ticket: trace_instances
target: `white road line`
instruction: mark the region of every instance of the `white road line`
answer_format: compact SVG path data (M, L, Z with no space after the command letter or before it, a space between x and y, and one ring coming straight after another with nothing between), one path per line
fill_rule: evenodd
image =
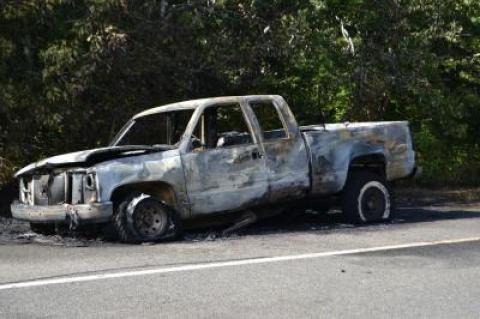
M188 271L236 266L259 264L272 263L277 262L319 258L324 257L355 254L361 253L385 251L407 248L422 247L438 245L480 241L480 237L470 237L457 239L419 242L415 242L403 244L384 246L364 248L342 250L314 253L269 257L255 258L217 262L185 265L151 269L141 270L136 270L98 274L82 276L62 277L4 284L0 284L0 290L4 290L18 288L26 288L50 285L91 281L117 278L141 276Z

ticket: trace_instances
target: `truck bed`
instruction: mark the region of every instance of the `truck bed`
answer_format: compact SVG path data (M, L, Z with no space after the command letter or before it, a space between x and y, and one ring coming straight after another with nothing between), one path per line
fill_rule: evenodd
M359 165L369 161L383 161L385 165L386 179L390 181L406 177L412 173L415 165L414 158L414 152L408 122L404 121L397 121L393 122L366 122L329 124L321 125L301 126L300 131L306 143L308 152L311 162L312 194L329 194L341 191L346 181L350 164Z

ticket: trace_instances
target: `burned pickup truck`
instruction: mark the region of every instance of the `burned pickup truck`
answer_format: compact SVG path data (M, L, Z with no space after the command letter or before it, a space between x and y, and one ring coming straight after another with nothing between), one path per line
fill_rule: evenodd
M256 208L284 205L293 201L306 202L312 199L335 197L339 199L345 218L354 223L365 223L390 220L393 215L393 200L389 185L391 181L414 175L416 170L412 139L407 122L377 122L330 124L299 127L288 105L281 96L269 95L223 97L194 100L152 108L134 116L120 131L108 147L55 156L27 166L16 173L20 185L19 200L11 204L12 217L32 223L32 228L39 231L54 224L66 224L73 226L89 223L102 223L110 225L124 242L158 241L178 234L183 222L209 215L232 214L240 218L245 211L254 212Z

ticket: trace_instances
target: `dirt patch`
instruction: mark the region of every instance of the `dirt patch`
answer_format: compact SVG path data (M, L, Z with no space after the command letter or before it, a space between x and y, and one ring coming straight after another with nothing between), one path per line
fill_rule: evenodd
M453 204L451 205L460 204L468 204L480 201L480 188L449 189L428 189L416 187L412 187L406 188L402 187L395 190L398 206L421 206L440 205Z

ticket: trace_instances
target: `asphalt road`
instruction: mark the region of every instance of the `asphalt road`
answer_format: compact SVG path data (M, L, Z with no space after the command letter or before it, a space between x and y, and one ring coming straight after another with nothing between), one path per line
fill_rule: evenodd
M0 318L285 318L480 318L480 204L418 208L401 209L395 223L356 227L342 224L312 214L286 223L268 221L251 227L229 238L216 238L216 232L190 233L183 241L151 245L130 245L80 240L80 245L71 245L72 241L48 240L0 240Z

